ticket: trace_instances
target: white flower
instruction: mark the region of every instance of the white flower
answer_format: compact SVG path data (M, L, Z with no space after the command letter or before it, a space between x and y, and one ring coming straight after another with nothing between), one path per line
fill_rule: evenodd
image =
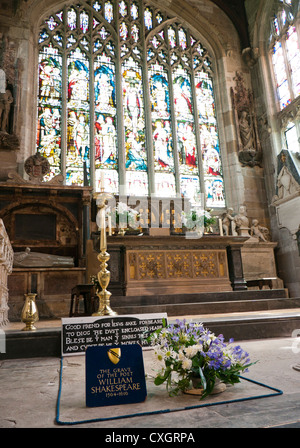
M182 367L184 370L188 370L191 369L192 365L192 363L191 359L185 358L182 363Z
M180 349L178 353L178 358L181 362L182 361L186 359L186 357L182 349Z
M117 210L119 214L127 212L128 210L127 204L120 202L119 202L117 206Z
M192 358L196 355L199 350L199 346L197 345L192 345L194 346L190 346L185 349L185 353L188 358Z

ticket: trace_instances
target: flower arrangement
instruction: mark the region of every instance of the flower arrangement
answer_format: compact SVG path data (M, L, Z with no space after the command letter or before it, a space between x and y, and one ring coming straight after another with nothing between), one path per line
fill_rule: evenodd
M193 209L188 213L182 212L182 221L184 225L187 229L193 229L203 227L206 229L210 229L210 228L216 221L216 219L212 216L211 215L209 210L197 209Z
M198 387L204 388L201 399L210 394L213 390L217 378L225 384L234 384L240 382L240 373L245 371L254 363L250 363L249 355L239 346L232 346L233 339L226 344L222 335L216 336L202 325L203 324L176 320L176 324L172 324L164 327L157 330L149 336L148 340L153 348L157 361L162 365L154 380L155 385L160 385L165 382L170 395L177 395L180 391L184 392L189 390L192 379L197 376L200 379Z
M136 210L132 209L122 202L119 202L115 208L116 222L119 228L123 228L124 229L128 227L132 228L133 229L137 229L138 225L137 221L139 217L139 213Z

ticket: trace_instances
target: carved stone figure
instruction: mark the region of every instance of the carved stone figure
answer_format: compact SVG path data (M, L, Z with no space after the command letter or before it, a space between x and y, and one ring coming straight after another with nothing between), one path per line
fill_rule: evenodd
M238 152L239 160L243 166L250 166L261 165L262 158L262 154L260 142L258 135L257 119L256 117L253 96L250 90L246 89L244 85L244 80L241 73L237 71L235 79L236 85L235 89L231 88L231 94L233 109L235 116L238 144Z
M263 227L259 225L259 221L257 219L253 219L255 220L252 220L252 225L250 230L250 234L252 237L256 237L259 240L263 240L261 241L267 242L269 238L269 230L265 227Z
M1 93L0 96L0 115L1 131L4 132L9 133L9 119L10 111L13 101L13 96L9 88L7 86L5 92L6 93Z
M26 250L22 252L14 252L14 261L13 266L16 267L74 267L74 259L71 257L67 257L41 253L37 252L31 252L30 248L26 248Z
M242 149L240 150L250 150L255 151L254 147L254 143L252 130L249 123L247 110L246 112L245 110L241 112L241 115L239 121L239 128L242 145Z
M36 155L31 156L26 159L24 167L27 174L28 174L30 181L33 181L38 183L42 182L44 176L50 172L50 165L48 160L39 153L34 154Z
M249 220L247 216L246 207L244 206L240 206L239 211L239 213L234 217L235 225L236 223L237 232L239 236L249 236L249 229L250 231L249 224Z
M236 225L233 215L232 217L233 211L233 209L232 208L228 208L227 212L222 215L222 226L225 237L226 236L232 235L235 236L237 235L236 229Z
M283 167L279 174L277 179L278 193L278 199L282 199L295 193L300 190L299 184L297 183L292 175L286 166L283 166Z

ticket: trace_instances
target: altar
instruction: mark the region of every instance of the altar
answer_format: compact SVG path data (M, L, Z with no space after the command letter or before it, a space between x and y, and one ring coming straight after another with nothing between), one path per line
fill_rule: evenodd
M243 276L241 249L247 238L239 237L227 237L214 234L207 234L200 238L189 239L184 236L150 236L146 235L140 236L112 236L107 239L108 254L112 255L107 267L111 272L111 281L108 289L114 294L128 296L184 294L241 290L247 289L246 282ZM99 245L99 235L94 234L94 238L87 243L87 272L90 277L97 274Z

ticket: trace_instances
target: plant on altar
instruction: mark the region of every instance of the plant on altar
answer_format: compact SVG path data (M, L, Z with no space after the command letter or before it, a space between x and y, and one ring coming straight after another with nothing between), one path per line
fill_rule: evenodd
M188 212L189 213L183 212L182 213L182 220L183 224L186 228L190 230L203 228L207 230L207 231L211 230L211 226L215 225L216 219L211 215L210 211L201 208L199 209L193 209Z
M138 228L138 221L139 215L138 211L135 210L127 206L128 205L122 202L119 202L115 208L111 213L115 213L116 224L119 229L125 229L129 227L129 228L136 229Z
M217 379L226 384L234 384L240 382L240 373L247 371L248 367L255 363L250 363L249 355L239 346L232 345L232 339L226 344L223 335L216 336L200 323L196 323L176 320L176 324L171 324L157 330L150 335L148 340L154 349L156 359L161 365L159 370L156 374L154 382L157 386L165 383L170 396L177 395L180 391L184 392L190 389L191 382L196 376L200 379L197 386L203 389L201 399L212 393Z

